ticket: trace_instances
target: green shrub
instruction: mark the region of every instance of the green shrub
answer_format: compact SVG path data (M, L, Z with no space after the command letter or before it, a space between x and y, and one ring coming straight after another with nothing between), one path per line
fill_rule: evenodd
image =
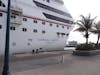
M77 44L76 50L80 50L84 51L89 50L95 50L95 45L93 44L79 44L78 46Z
M96 45L95 47L96 49L100 49L100 45Z

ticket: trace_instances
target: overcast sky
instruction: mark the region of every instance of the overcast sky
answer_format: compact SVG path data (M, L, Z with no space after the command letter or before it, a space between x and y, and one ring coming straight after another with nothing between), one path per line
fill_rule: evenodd
M100 18L100 6L99 8L100 4L100 0L63 0L65 3L65 5L70 13L74 19L74 20L78 20L80 15L81 15L81 14L85 16L89 14L90 13L92 17L98 16L97 17L96 21L98 21ZM71 32L70 35L69 40L72 40L70 41L74 40L80 42L85 42L85 40L80 33L76 32ZM96 42L96 38L97 40L96 35L91 35L90 37L92 38L88 39L93 42Z

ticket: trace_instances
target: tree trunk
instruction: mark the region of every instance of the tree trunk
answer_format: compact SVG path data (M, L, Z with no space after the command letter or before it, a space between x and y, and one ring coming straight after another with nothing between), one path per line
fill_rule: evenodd
M99 33L96 45L100 44L99 43L100 34Z
M88 44L88 38L86 38L86 44Z
M86 44L88 44L88 41L89 35L87 31L85 35L86 39Z

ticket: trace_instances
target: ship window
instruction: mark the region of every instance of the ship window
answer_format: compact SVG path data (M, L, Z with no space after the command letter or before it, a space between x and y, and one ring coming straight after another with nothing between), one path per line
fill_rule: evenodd
M45 17L49 19L54 20L65 23L69 23L70 21L59 17L48 14L47 13L43 13Z
M46 33L43 29L42 33L45 34Z
M63 35L65 35L65 33L60 33Z
M42 48L38 48L41 50L42 50Z
M16 43L14 42L11 44L14 46L16 46Z
M57 32L57 37L60 37L60 32Z
M37 33L37 29L34 29L33 32Z
M17 17L15 15L11 15L11 18L15 19Z
M57 33L58 37L60 34L58 31Z
M56 25L56 27L59 27L59 25Z
M50 0L47 0L47 2L50 2Z
M50 23L50 27L51 26L54 24Z
M28 41L32 42L32 39L28 39Z
M64 28L64 26L61 27Z
M42 24L45 25L45 22L43 20Z
M0 29L2 29L2 25L0 25Z
M27 21L27 18L23 18L23 21Z
M5 7L5 4L1 5L4 7Z
M66 36L69 36L69 34L66 34Z
M2 12L1 14L0 12L0 16L3 16Z
M15 27L10 27L10 30L15 30Z
M26 32L28 30L26 28L22 28L22 31Z
M37 20L34 20L34 23L37 23Z
M0 1L0 6L2 6L2 4L1 0Z
M69 29L69 27L66 28Z
M26 44L29 46L32 44L28 43Z
M0 0L0 6L5 7L5 4Z

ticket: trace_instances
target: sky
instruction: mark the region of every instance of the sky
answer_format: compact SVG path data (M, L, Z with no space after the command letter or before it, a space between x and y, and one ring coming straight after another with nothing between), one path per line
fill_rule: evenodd
M96 17L97 15L96 21L99 21L100 19L100 7L99 9L100 5L100 0L63 0L65 4L65 5L69 12L72 16L74 20L78 20L81 18L78 16L82 15L86 16L90 13L92 18ZM77 41L80 43L84 43L85 42L85 38L83 38L82 34L78 32L73 31L74 29L75 31L76 25L74 28L71 32L69 36L68 42L69 41L74 41L72 40ZM97 35L95 35L91 34L89 40L89 41L94 42L96 42L97 38Z

